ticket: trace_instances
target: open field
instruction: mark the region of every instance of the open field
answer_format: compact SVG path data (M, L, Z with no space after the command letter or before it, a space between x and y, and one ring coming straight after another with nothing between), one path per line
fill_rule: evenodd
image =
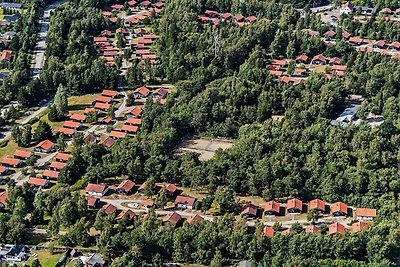
M183 141L180 146L177 150L178 153L186 151L195 152L200 154L199 159L202 160L207 160L212 158L217 150L220 149L224 150L232 147L234 143L232 140L221 139L198 138L200 139L188 139Z
M39 255L37 257L43 267L55 267L58 261L62 256L64 254L59 253L55 254L52 255L49 251L34 251L30 254L35 254ZM26 263L29 264L33 262L35 258L32 256L31 256Z

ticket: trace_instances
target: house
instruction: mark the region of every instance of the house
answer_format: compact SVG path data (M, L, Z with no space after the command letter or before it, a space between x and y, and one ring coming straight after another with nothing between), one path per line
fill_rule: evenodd
M25 160L32 156L33 154L32 152L20 150L16 150L13 155L14 157L15 158L23 160Z
M96 144L97 142L97 140L96 135L95 137L92 133L88 133L87 135L86 133L83 139L83 140L85 143L86 144Z
M21 246L14 244L7 244L0 247L0 262L4 261L5 262L10 263L14 263L26 261L29 258L28 249L26 246Z
M241 213L240 214L242 218L247 219L252 219L256 217L257 216L257 212L258 210L256 206L249 204L247 205L245 205Z
M121 131L126 133L129 134L136 134L138 130L138 126L134 126L125 124L125 125L122 126Z
M341 63L341 59L337 57L332 57L331 59L330 57L329 64L330 65L340 65Z
M346 216L348 213L348 208L346 204L342 202L336 202L331 205L331 211L334 217L335 216Z
M400 8L397 8L395 11L396 16L398 16L399 18L400 14Z
M331 39L335 38L336 34L336 32L331 30L328 31L324 33L324 37L327 39Z
M115 98L117 95L118 97L118 92L113 90L104 89L101 94L101 95L106 97Z
M279 77L283 75L283 72L281 71L269 70L269 73L274 76L278 76Z
M125 115L128 119L129 117L136 118L140 118L143 112L143 110L139 107L135 107L125 112Z
M75 113L71 115L70 118L71 121L82 123L85 122L87 116L83 114L81 114Z
M8 171L10 169L8 167L0 165L0 175L5 175ZM0 177L1 179L1 176Z
M2 191L4 192L0 192L0 209L4 209L7 205L8 193L7 191Z
M351 34L349 32L345 31L342 32L342 37L347 40L351 37Z
M113 138L114 140L119 139L125 138L128 135L124 132L116 131L111 131L109 135L109 137Z
M325 202L319 199L314 199L309 202L309 209L310 211L315 210L320 212L323 213L325 212Z
M4 9L21 10L23 9L23 5L19 3L6 2L2 2L1 4L0 2L0 8Z
M245 17L241 14L238 14L233 17L233 18L235 22L243 22L243 21Z
M355 211L356 215L356 219L359 220L366 220L370 221L372 220L377 216L376 209L370 208L357 208Z
M65 121L63 125L64 128L67 128L76 130L80 128L81 127L81 123L79 122L74 121L70 120L69 121Z
M220 18L222 21L226 21L232 18L232 14L230 13L222 13L221 15L220 13Z
M142 122L142 120L137 118L128 118L125 123L129 125L138 126L140 126Z
M280 203L279 203L275 201L268 201L264 206L264 213L267 215L279 215L280 211Z
M108 111L111 105L107 103L97 102L96 101L94 108L97 110L104 112Z
M85 200L86 198L88 208L90 209L94 209L98 206L100 201L99 200L98 198L90 197L86 197Z
M250 23L252 23L256 21L257 19L257 17L255 16L251 16L246 18L245 17L245 22Z
M147 182L143 182L139 187L137 191L139 194L143 195L145 193L145 189L147 185Z
M139 4L139 7L145 8L149 8L150 7L152 3L150 1L146 0L142 2Z
M51 163L49 167L51 170L58 171L62 169L64 166L65 168L66 163L62 162L55 161Z
M137 1L133 0L129 1L126 3L131 7L133 7L137 5Z
M3 158L3 160L1 162L2 166L9 167L17 168L21 167L22 163L23 163L22 160L15 158L11 158L5 157L7 158Z
M305 231L307 233L311 233L315 234L313 233L318 233L319 229L314 225L308 225L310 226L306 226Z
M177 187L173 184L168 184L167 186L166 184L166 188L165 186L167 192L170 196L174 196L175 195L177 191Z
M48 188L50 185L49 181L45 179L33 177L30 177L27 182L29 184L35 187Z
M155 90L152 93L152 97L154 98L165 99L168 93L168 90L164 88L159 88Z
M117 12L123 9L125 7L123 5L119 4L115 4L111 6L113 12Z
M360 221L358 222L356 222L351 225L352 229L352 232L360 232L360 231L368 229L368 224L364 222Z
M75 132L76 132L75 129L66 128L62 127L62 128L57 129L57 133L62 134L66 135L64 136L72 137Z
M336 234L343 235L345 234L345 229L344 225L341 224L336 222L336 223L331 224L329 225L329 229L328 231L330 235Z
M141 202L140 202L142 206L146 208L150 208L154 206L154 201L150 199L142 199Z
M380 41L376 41L373 45L374 48L384 49L386 45L386 44L385 40L378 40Z
M398 50L399 52L400 48L400 42L395 42L389 45L390 50L391 49Z
M116 139L115 141L112 137L108 137L103 141L100 143L107 148L111 148L113 146L116 141Z
M72 154L64 153L60 153L62 152L58 153L57 152L56 158L55 156L56 161L61 162L66 162L74 156Z
M85 193L91 196L103 197L108 191L108 187L104 185L100 184L96 184L90 183L86 186L85 191Z
M127 30L124 28L118 28L117 30L116 28L116 33L119 34L126 35L127 34Z
M295 198L291 198L287 203L287 209L288 213L301 213L302 211L302 206L303 204L301 200Z
M175 206L176 208L185 209L190 209L190 210L194 209L196 203L196 199L194 198L182 196L177 196L175 200Z
M158 103L162 105L164 105L167 101L167 99L164 99L154 98L152 99L153 103Z
M168 214L163 218L163 222L166 223L170 223L174 225L178 224L181 220L181 216L177 213L175 212L173 212Z
M319 32L317 31L316 31L309 29L304 29L303 32L306 32L309 36L313 37L317 37L319 36Z
M102 123L108 125L113 124L115 123L115 119L114 121L111 117L107 116L103 118L99 121Z
M96 102L105 103L109 104L110 103L112 102L112 98L107 96L100 95L96 97Z
M362 44L363 44L364 40L362 38L356 37L351 37L347 40L353 45L358 46Z
M84 111L85 116L86 115L93 112L97 112L98 111L94 108L85 108Z
M117 220L123 219L126 215L129 221L130 220L134 219L135 215L135 214L132 210L128 209L129 210L124 210L119 213L120 214L116 217L116 221Z
M105 265L105 261L103 259L100 254L95 253L93 254L89 254L85 256L81 256L80 259L83 264L84 267L102 267Z
M293 73L292 76L302 77L306 77L308 73L308 70L303 68L296 68Z
M103 206L103 211L108 215L112 215L116 213L117 209L115 206L109 203L110 204L105 204L107 205Z
M59 172L58 171L50 170L45 170L42 175L44 177L42 178L51 179L57 179L59 175Z
M113 18L109 18L109 21L112 23L117 23L118 19L117 17L111 17Z
M49 140L45 140L41 142L36 146L35 151L41 153L49 153L53 151L55 147L55 143Z
M353 12L354 8L353 4L351 2L347 2L347 3L341 5L340 12L340 14L351 14Z
M145 98L150 94L150 90L147 88L143 86L138 88L133 92L135 98Z
M306 64L308 61L308 56L303 54L304 55L300 55L296 57L296 63L299 64Z
M380 13L386 16L391 15L392 14L392 10L389 8L382 8L384 9L380 10Z
M127 194L131 193L132 190L135 185L135 183L133 181L129 180L124 180L117 186L116 191L121 194Z
M208 17L213 18L220 16L218 15L220 14L216 11L212 10L206 10L204 14Z
M4 61L9 62L11 61L12 55L12 51L10 50L3 50L1 55L0 60L4 62Z
M265 226L263 230L264 235L267 237L272 237L274 235L275 231L273 228L274 227L269 226Z
M201 216L197 214L194 214L187 218L186 222L189 223L200 223L205 220L204 219L202 216Z
M103 37L111 37L112 35L111 31L107 30L103 30L100 35Z
M312 64L321 65L326 65L327 60L325 56L321 54L314 56L311 62Z

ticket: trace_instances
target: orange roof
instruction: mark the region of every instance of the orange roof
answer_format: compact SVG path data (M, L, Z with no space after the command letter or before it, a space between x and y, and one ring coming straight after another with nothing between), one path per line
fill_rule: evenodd
M135 118L129 117L131 118L127 118L126 123L128 124L137 125L141 125L142 121L141 119Z
M148 182L144 182L139 186L138 190L143 189L146 187L147 183Z
M141 203L143 206L152 207L154 205L154 201L150 199L143 199L142 198Z
M102 14L103 16L108 17L112 15L112 13L108 11L103 11Z
M357 216L368 217L376 217L376 209L370 208L357 208L356 210L356 214Z
M111 102L111 98L107 96L100 95L96 97L96 101L105 103L109 103Z
M318 209L324 212L325 210L325 202L319 199L314 199L309 202L309 210Z
M101 33L101 36L108 37L106 36L111 36L112 35L111 31L107 30L103 30Z
M118 216L117 215L116 220L122 219L126 216L124 215L127 215L129 220L131 220L135 217L135 213L132 210L128 209L129 210L124 210L120 212Z
M137 3L137 1L133 0L129 1L126 3L130 6L135 6Z
M45 150L49 150L50 149L55 145L52 141L48 140L43 140L45 141L42 141L35 147L40 148L41 148Z
M150 90L149 92L149 89L143 86L139 88L138 88L133 92L135 93L139 93L137 94L145 95L149 94Z
M124 138L126 137L126 133L118 131L111 131L109 136L111 137L120 138Z
M88 207L89 206L95 206L95 205L98 200L97 198L91 197L86 197Z
M3 174L7 169L7 167L0 165L0 174Z
M265 236L267 237L271 237L273 236L275 231L274 230L273 228L269 226L265 226L263 231Z
M337 202L333 204L332 204L331 208L331 212L333 213L337 212L341 212L345 214L347 214L347 205L345 203L341 202Z
M107 116L103 118L102 118L101 122L103 122L107 124L111 123L113 120L113 119Z
M296 60L306 62L308 60L308 56L303 54L304 55L298 55L300 56L296 57Z
M310 225L306 227L305 230L306 233L316 233L320 230L314 225Z
M28 184L39 186L45 186L47 182L47 180L45 179L33 177L30 177L28 181Z
M81 121L85 121L86 119L86 115L82 114L75 113L71 115L70 118L72 120Z
M96 112L96 109L94 108L85 108L84 110L84 114L87 114L91 112Z
M132 133L136 133L138 130L138 126L128 125L126 124L122 126L121 131Z
M287 203L287 209L291 209L295 208L296 209L302 210L302 201L298 199L294 198L290 199Z
M199 223L205 220L204 219L202 216L201 216L197 214L193 215L192 214L189 218L188 216L187 222L189 223L196 222L194 223Z
M174 184L168 184L166 187L166 191L170 194L174 194L176 192L177 188Z
M118 92L117 91L104 89L101 94L102 95L110 97L114 97L118 95Z
M0 60L1 59L2 60L6 60L10 61L12 56L12 51L10 50L3 50L1 56Z
M54 178L54 179L58 178L59 172L57 171L49 170L45 170L43 173L43 177L47 177Z
M63 128L60 128L56 131L59 133L61 133L67 135L71 135L75 133L75 130L70 128L66 128L62 127Z
M181 220L181 216L177 213L175 212L171 212L173 213L168 214L163 218L163 222L167 222L175 224L179 222Z
M107 186L100 184L96 184L90 183L86 186L85 191L88 192L103 193L105 191L106 187Z
M4 158L3 159L1 163L7 165L11 165L16 166L20 164L21 162L21 160L20 159L12 158L6 158L8 157Z
M13 155L15 157L25 158L29 158L32 154L32 152L20 150L16 150Z
M104 212L108 215L114 214L117 210L117 209L114 205L110 204L108 204L103 207Z
M290 78L288 76L284 76L280 78L281 81L287 84L290 83Z
M312 60L312 61L316 61L316 60L324 62L326 62L326 57L324 55L320 54L315 56L314 56Z
M108 41L106 37L105 36L101 36L99 37L94 37L94 41L95 43L102 42L107 42Z
M64 167L65 167L66 163L55 161L51 163L49 167L52 168L60 170L61 169Z
M69 159L73 157L73 155L72 154L64 153L58 153L56 156L56 160L60 160L65 162L69 160Z
M337 234L344 235L345 233L345 229L344 225L343 225L339 223L334 223L330 225L329 226L329 234Z
M6 191L4 191L0 193L0 203L4 205L6 205L6 201L8 198L8 192Z
M345 71L347 68L347 66L343 65L334 65L330 68L332 68L332 70Z
M362 230L366 230L368 228L368 224L364 222L355 222L357 223L353 223L352 226L352 232L360 232Z
M120 189L121 189L127 192L131 191L132 189L135 185L135 183L133 181L129 180L125 180L123 181L118 185L117 190Z
M186 205L193 206L196 200L197 199L189 197L181 196L177 196L175 200L175 204L182 204Z
M282 76L283 74L283 72L281 71L269 70L269 73L272 75L278 76Z
M110 108L110 104L104 103L96 102L95 107L94 105L95 109L108 110Z
M358 37L351 37L350 39L349 37L349 42L356 43L362 43L363 41L364 40Z
M115 23L117 22L117 17L113 17L109 19L110 22Z
M63 125L63 127L68 128L76 129L80 127L82 125L78 122L72 121L65 121Z
M120 4L115 4L111 6L111 8L116 9L122 9L124 6Z
M140 117L143 112L143 110L142 109L138 107L135 107L125 112L127 114L131 114L137 117Z
M266 203L264 207L264 211L273 211L277 213L281 212L280 211L280 203L279 203L275 201L270 201Z
M243 210L242 209L241 215L248 214L256 216L257 214L257 207L256 207L252 205L246 205Z
M271 61L271 65L277 65L282 66L286 65L286 61L284 60L277 60L275 59Z

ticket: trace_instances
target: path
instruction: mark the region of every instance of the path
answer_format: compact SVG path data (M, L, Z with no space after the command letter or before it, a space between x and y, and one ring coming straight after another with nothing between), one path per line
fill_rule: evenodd
M39 76L43 67L45 49L46 47L47 34L49 27L51 12L52 11L56 8L62 4L66 2L66 0L60 0L48 6L44 11L44 15L41 23L41 27L38 36L38 42L34 52L34 66L32 74L34 80L35 79L39 78Z

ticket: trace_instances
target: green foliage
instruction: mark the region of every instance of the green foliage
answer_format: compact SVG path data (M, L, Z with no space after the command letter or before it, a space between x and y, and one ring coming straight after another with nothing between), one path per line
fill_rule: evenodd
M52 134L52 130L49 124L46 122L42 120L40 120L36 129L35 128L34 136L35 140L40 141L48 139L51 140L53 136Z

